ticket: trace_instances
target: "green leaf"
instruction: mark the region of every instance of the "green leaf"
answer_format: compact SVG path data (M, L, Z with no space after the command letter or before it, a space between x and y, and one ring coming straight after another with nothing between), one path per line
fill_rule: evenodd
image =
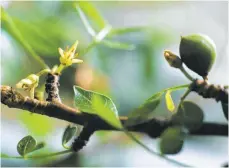
M170 112L174 112L175 108L175 106L173 100L171 96L171 90L168 90L165 95L165 98L167 107Z
M173 115L172 119L172 123L176 125L184 125L189 131L193 131L197 130L202 126L204 118L204 113L200 107L194 103L189 101L184 101L182 105L179 107L178 112L174 115Z
M99 93L87 90L84 89L78 86L74 86L75 101L74 102L75 106L83 112L97 115L106 121L110 124L116 127L120 128L119 120L118 116L118 112L115 105L112 100L108 97Z
M151 119L154 111L158 106L160 104L163 93L164 92L159 92L157 93L149 99L143 104L128 115L128 119L125 123L125 126L130 126L143 123Z
M80 1L75 3L76 5L77 12L78 12L86 28L90 35L95 36L95 31L91 26L89 22L89 20L95 23L95 25L97 28L97 30L100 30L104 28L107 24L106 22L100 14L92 3L84 1Z
M160 148L160 152L163 154L176 154L180 152L183 146L185 136L184 132L183 132L181 127L169 127L161 134L160 139L160 144L159 142Z
M222 107L224 114L225 118L228 119L228 104L224 103L221 102Z
M92 100L93 103L92 104L93 107L97 113L97 115L111 125L119 129L122 129L122 125L117 114L116 115L115 111L113 111L111 110L115 108L109 108L111 107L107 106L107 102L108 104L110 103L105 100L107 99L103 99L101 96L95 95L93 95Z
M36 141L33 137L29 135L30 136L27 136L23 138L19 141L17 145L17 149L18 153L22 156L25 156L26 154L31 152L34 151L34 150L36 146Z
M71 127L69 124L66 128L62 137L62 146L65 147L65 144L69 142L75 134L77 129L75 128L77 127Z
M93 96L96 96L101 98L105 103L107 107L117 115L118 115L118 112L115 105L112 100L108 97L97 92L92 91L84 89L78 86L74 86L74 92L75 98L74 105L82 111L86 113L95 114L96 114L95 110L92 106L92 100Z
M111 41L107 40L103 40L101 43L106 46L110 48L116 49L127 50L131 50L135 49L135 45L126 43Z
M33 151L35 151L41 149L45 147L45 142L41 142L37 144Z

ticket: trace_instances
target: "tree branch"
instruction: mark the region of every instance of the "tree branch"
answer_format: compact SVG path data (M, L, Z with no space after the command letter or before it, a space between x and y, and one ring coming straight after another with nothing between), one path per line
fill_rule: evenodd
M81 125L85 125L87 123L93 123L95 131L102 130L119 131L107 123L96 115L80 112L72 108L58 102L53 102L41 101L27 97L25 97L16 91L12 87L6 86L1 86L1 102L6 105L10 108L14 108L26 110L39 114L48 116L63 120L77 124ZM163 131L167 128L172 125L170 119L164 119L154 118L149 121L142 124L139 124L132 126L126 128L130 131L139 132L148 134L150 137L155 138L160 136ZM194 132L191 132L192 135L213 135L228 136L228 126L226 125L214 123L204 123L200 129ZM128 119L128 117L120 117L121 122L124 124Z

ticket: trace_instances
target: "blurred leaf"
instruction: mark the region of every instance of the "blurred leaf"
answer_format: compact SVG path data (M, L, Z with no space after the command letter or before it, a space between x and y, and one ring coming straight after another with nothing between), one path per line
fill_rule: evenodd
M88 30L90 30L87 28L91 28L88 26L90 25L88 21L89 19L91 21L96 24L94 25L97 26L97 30L100 30L104 28L107 24L103 17L100 14L97 10L95 6L90 2L84 1L79 1L77 2L76 3L76 7L79 13L81 18L85 25ZM92 30L88 31L93 37L93 32L90 31ZM87 21L86 15L88 18L88 20Z
M165 95L165 98L167 107L170 112L174 112L175 108L175 106L173 100L171 96L171 90L168 90Z
M1 158L10 158L10 156L6 154L1 153Z
M96 111L98 116L100 117L108 123L113 126L119 129L123 128L122 127L122 125L119 119L119 117L116 112L112 110L117 108L115 106L113 107L107 106L107 104L113 104L113 102L108 102L112 100L105 99L102 97L94 94L93 96L92 94L92 105L95 110Z
M179 107L178 111L174 116L173 114L172 120L173 124L178 125L184 125L189 131L193 131L197 130L202 126L204 117L204 114L202 110L199 106L192 102L188 101L184 101L182 105L182 106Z
M95 36L96 34L95 30L92 28L83 11L82 11L80 6L76 5L76 9L84 25L87 30L87 31L91 36Z
M108 34L110 31L112 27L109 25L105 27L97 34L96 35L94 38L94 40L98 43L102 41Z
M111 29L113 30L109 33L109 37L117 35L121 35L129 33L139 32L143 32L147 29L148 29L147 27L143 27L139 26L140 27L133 27L119 28Z
M228 104L223 103L221 102L222 107L224 114L225 118L228 119Z
M53 122L55 121L46 116L33 113L26 111L21 111L23 112L17 114L19 114L20 123L21 121L26 127L29 131L36 135L43 136L44 136L51 132L53 128Z
M41 58L42 57L38 56L29 44L23 37L11 17L6 13L2 7L1 8L1 18L2 28L6 31L28 52L28 54L31 56L44 68L46 68L48 67L45 63Z
M152 115L154 111L157 107L160 104L163 93L164 92L159 92L157 93L149 99L143 104L128 115L128 119L126 123L125 122L125 126L129 126L143 123L151 119L153 115Z
M185 135L183 131L182 133L182 128L180 127L169 127L164 131L160 137L160 152L163 154L176 154L180 152L183 146L184 140Z
M66 128L62 137L62 145L65 149L66 146L64 145L69 142L75 134L76 132L76 127L71 127L69 124Z
M151 42L147 41L143 44L140 44L138 48L139 48L139 53L140 57L142 60L142 73L143 73L142 77L144 77L144 78L143 82L144 80L147 84L149 81L149 80L153 78L153 74L156 74L154 73L155 71L154 72L155 62L157 61L152 61L156 59L155 58L154 56L153 58L154 48L151 44Z
M22 156L26 155L26 154L31 152L35 149L36 145L36 141L33 137L29 135L30 136L27 136L20 140L17 145L17 149L18 153Z
M121 42L110 41L108 40L103 40L101 43L106 46L110 48L116 49L127 50L131 50L135 49L135 45Z
M75 98L74 105L81 110L81 111L86 113L97 114L97 113L92 105L92 99L93 97L100 98L104 104L105 107L103 108L107 108L114 112L115 115L118 116L118 112L115 105L114 104L112 100L108 97L99 93L92 91L86 90L78 86L74 86L74 90Z
M41 21L37 22L25 22L25 21L14 18L12 18L15 23L16 24L18 29L21 33L22 35L34 50L35 51L43 56L59 56L58 50L57 49L61 43L61 41L63 41L67 39L67 35L66 34L63 30L64 29L62 24L56 19L52 17L47 18L49 19L42 19Z

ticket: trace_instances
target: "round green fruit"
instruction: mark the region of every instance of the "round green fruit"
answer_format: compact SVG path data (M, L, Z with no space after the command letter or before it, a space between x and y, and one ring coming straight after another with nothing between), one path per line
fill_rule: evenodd
M208 74L212 67L216 57L216 47L214 43L208 36L201 34L192 34L190 35L181 37L180 48L180 56L183 63L190 69L198 74L203 77L207 77Z

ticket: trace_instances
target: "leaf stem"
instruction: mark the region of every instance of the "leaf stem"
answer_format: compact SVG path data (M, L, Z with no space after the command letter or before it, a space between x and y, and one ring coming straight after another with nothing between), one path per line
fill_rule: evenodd
M36 75L39 76L43 75L43 74L51 72L50 71L50 69L43 69L43 70L37 73Z
M1 153L1 158L5 158L20 159L37 159L51 157L60 155L68 153L73 152L72 150L65 150L63 151L52 153L41 155L27 156L21 157L23 156L12 156L2 155Z
M65 67L64 65L60 64L55 72L59 74L62 72Z
M192 81L196 80L184 69L183 65L179 68L183 74L191 81Z
M94 39L87 47L87 48L82 51L83 52L79 54L81 57L86 55L97 43Z
M185 167L192 167L190 166L185 164L174 160L168 158L154 151L148 147L140 141L133 135L128 131L125 129L123 129L124 133L128 136L133 140L147 151L152 154L159 157L164 159L167 160L167 161L180 166Z

